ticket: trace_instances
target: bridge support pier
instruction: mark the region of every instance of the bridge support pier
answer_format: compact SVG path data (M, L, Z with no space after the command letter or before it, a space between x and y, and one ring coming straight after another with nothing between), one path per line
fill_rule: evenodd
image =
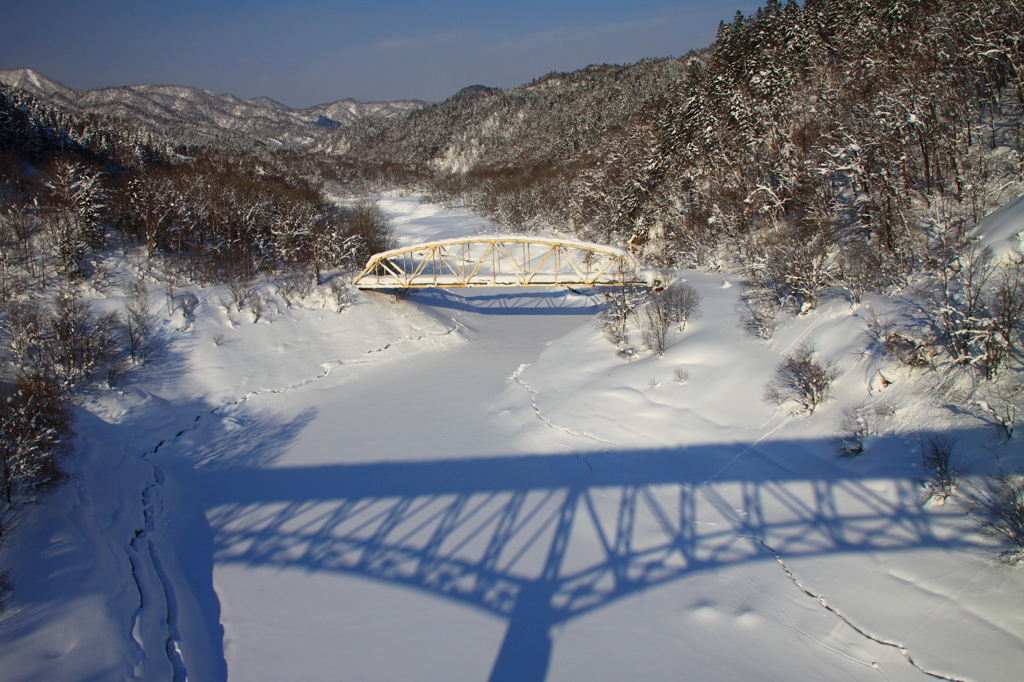
M551 600L556 585L547 581L537 581L524 588L518 596L515 608L509 620L509 625L489 678L489 682L544 682L550 662L553 645L550 632L557 616L551 606Z

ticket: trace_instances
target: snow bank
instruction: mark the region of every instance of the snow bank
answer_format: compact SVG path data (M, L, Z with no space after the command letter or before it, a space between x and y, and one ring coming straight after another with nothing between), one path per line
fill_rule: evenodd
M985 245L990 247L998 257L1002 258L1011 253L1021 253L1024 249L1024 195L1006 204L984 218L973 231L973 235Z

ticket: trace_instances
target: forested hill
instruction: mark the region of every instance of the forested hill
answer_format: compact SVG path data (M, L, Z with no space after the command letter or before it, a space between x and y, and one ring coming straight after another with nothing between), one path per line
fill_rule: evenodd
M417 110L401 120L370 121L347 128L342 134L351 140L350 156L372 163L387 164L418 174L459 174L493 168L519 167L559 163L571 163L622 125L623 121L653 105L682 86L686 66L680 59L651 59L628 65L595 65L570 73L550 73L522 87L506 90L478 85L467 87L445 101Z
M339 128L308 120L280 132L278 140L298 141L292 149L248 145L240 162L252 177L282 176L349 193L395 186L427 190L436 199L465 205L516 231L540 227L602 242L634 245L647 265L717 267L726 262L744 267L772 305L814 306L819 291L837 285L854 292L900 288L918 273L949 261L976 220L1021 191L1024 174L1023 88L1024 12L1014 0L809 0L805 3L769 1L753 15L722 24L712 47L679 58L649 59L631 65L593 66L571 73L552 73L510 91L473 85L437 105L411 107L402 116L367 115ZM212 133L192 119L190 105L181 109L169 135L237 148L233 135L255 136L262 120L241 118L237 129ZM89 99L23 71L21 85L52 101ZM103 90L128 114L142 89ZM148 137L122 133L139 158L147 155ZM238 105L281 109L271 101L242 103ZM146 115L125 116L146 130ZM309 129L316 129L314 142L299 145ZM60 131L64 125L39 125L39 131Z

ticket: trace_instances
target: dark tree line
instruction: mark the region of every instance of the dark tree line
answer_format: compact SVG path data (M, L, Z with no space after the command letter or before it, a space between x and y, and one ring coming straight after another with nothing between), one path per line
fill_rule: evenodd
M95 115L74 115L44 103L24 91L0 83L0 153L14 155L20 160L32 164L44 163L54 153L70 153L91 165L103 166L108 172L117 173L131 167L166 163L173 154L184 149L142 133L126 122Z
M44 285L56 275L73 280L84 276L87 256L103 248L111 228L127 242L143 245L150 256L162 255L173 260L179 271L198 281L237 278L284 269L310 270L318 280L323 270L357 262L387 244L386 234L369 229L358 210L335 206L322 193L323 183L338 178L320 159L303 159L291 153L278 155L164 146L132 129L127 123L94 117L79 117L48 107L18 89L0 89L0 238L4 242L0 298L4 299L35 282Z
M211 155L193 159L191 163L146 169L122 178L114 192L110 209L112 223L124 234L134 238L152 255L162 254L178 263L180 271L201 282L225 277L249 279L257 274L283 269L310 268L318 281L322 270L356 262L378 245L356 232L354 211L338 207L324 198L318 189L303 181L269 173L261 165L248 163L246 159Z

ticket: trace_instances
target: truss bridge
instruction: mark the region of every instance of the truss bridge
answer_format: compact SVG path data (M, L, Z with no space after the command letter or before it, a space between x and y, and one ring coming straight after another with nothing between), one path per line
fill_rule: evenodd
M353 283L361 289L394 289L485 286L490 287L548 287L641 286L646 284L637 277L637 266L626 249L576 240L542 237L504 235L500 236L477 236L428 242L375 254Z

